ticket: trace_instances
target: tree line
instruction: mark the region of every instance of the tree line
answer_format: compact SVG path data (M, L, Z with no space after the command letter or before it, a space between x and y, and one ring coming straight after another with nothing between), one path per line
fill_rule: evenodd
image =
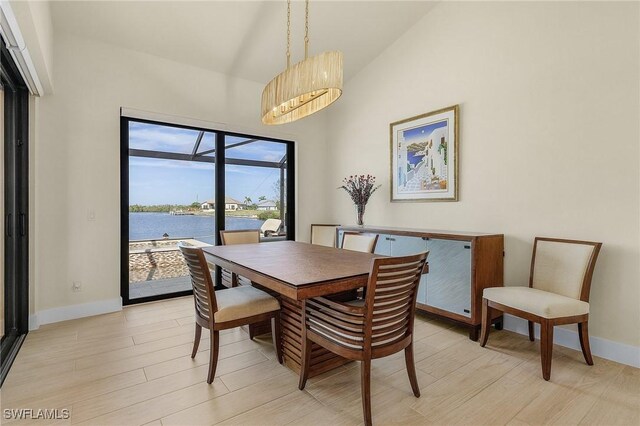
M195 202L189 205L170 204L152 205L146 205L134 204L129 206L129 212L160 212L167 213L171 211L180 210L193 210L200 209L200 203Z

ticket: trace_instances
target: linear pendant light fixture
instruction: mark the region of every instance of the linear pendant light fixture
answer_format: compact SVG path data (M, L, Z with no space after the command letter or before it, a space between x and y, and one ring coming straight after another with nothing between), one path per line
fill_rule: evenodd
M287 68L267 84L263 91L261 104L262 122L268 125L273 125L289 123L305 117L323 109L337 100L342 95L343 75L343 56L341 51L327 51L312 57L308 57L309 0L306 0L305 27L305 59L291 66L290 57L290 20L291 0L287 0Z

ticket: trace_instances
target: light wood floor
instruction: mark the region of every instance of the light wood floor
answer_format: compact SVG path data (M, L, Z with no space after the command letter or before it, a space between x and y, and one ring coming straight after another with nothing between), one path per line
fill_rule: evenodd
M358 363L352 363L308 381L305 392L297 389L297 375L274 361L274 352L268 337L250 341L244 331L237 329L222 333L217 376L212 385L207 385L208 340L203 341L195 361L190 358L194 328L192 298L184 298L126 308L121 312L45 326L29 335L1 391L2 408L69 408L72 418L61 423L107 425L240 424L263 425L297 424L356 425L362 421ZM467 339L466 331L419 317L416 323L416 360L422 397L414 399L407 377L402 354L375 361L372 374L372 405L375 424L592 424L640 424L640 370L598 358L592 368L584 363L581 353L555 346L551 383L541 378L538 344L508 331L493 332L486 349ZM35 424L44 425L49 422L40 420Z

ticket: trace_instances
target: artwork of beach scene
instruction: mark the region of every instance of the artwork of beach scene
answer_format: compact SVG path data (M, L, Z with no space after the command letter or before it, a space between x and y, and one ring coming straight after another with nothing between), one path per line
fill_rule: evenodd
M392 201L418 200L455 199L455 133L454 110L433 115L417 117L408 121L392 124Z
M407 130L401 131L398 139L398 174L397 179L399 192L440 191L447 189L447 120L435 123Z

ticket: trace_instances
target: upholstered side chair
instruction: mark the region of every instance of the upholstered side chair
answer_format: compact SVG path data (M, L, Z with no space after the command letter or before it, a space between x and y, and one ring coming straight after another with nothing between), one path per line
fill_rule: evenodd
M344 232L341 247L343 249L358 251L369 253L373 253L375 249L378 238L378 234L363 233L355 232Z
M536 237L534 243L528 287L497 287L484 289L482 303L482 327L480 343L483 347L487 344L493 309L526 319L528 323L529 340L534 341L534 323L540 324L541 360L543 378L550 381L554 326L577 323L580 342L584 358L588 365L593 365L588 336L589 298L592 278L596 262L602 243L595 242Z
M210 356L207 383L211 384L215 376L219 350L219 331L269 320L271 321L273 339L278 361L283 363L279 314L281 308L277 299L262 291L250 286L245 286L215 291L212 278L202 249L188 246L181 242L178 246L183 255L189 270L193 289L195 312L195 338L191 358L195 357L197 353L203 328L210 330Z
M224 230L220 231L221 239L223 245L245 244L249 244L260 243L260 230Z
M220 232L222 245L251 244L260 243L260 230L225 230ZM231 272L223 269L222 272L222 284L227 287L235 287L239 285L251 285L251 281L248 279Z
M337 227L341 225L331 224L311 224L311 236L310 240L311 244L324 246L331 247L336 247L336 241Z

